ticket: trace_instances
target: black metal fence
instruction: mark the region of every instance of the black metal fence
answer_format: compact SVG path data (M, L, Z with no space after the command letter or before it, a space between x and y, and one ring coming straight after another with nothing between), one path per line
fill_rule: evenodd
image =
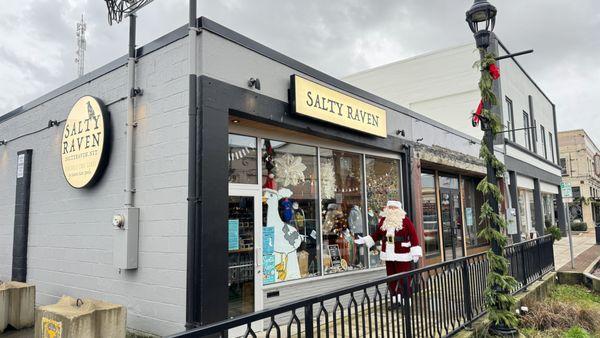
M170 337L310 337L444 337L454 334L485 313L484 294L489 266L485 252L361 284L344 289L310 297L273 308L260 311L232 319L179 333ZM509 261L509 272L520 284L514 292L520 291L554 269L553 243L550 235L506 247L505 254Z

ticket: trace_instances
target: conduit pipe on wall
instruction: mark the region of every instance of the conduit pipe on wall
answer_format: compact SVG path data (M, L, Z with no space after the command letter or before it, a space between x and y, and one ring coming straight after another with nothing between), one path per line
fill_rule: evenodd
M135 74L136 52L135 44L136 36L136 17L135 12L129 15L130 24L129 29L129 42L128 65L128 89L129 87L126 127L126 144L125 177L125 207L128 208L133 207L133 195L135 191L133 181L134 177L134 130L135 124L134 119L135 97L139 92L135 87Z
M197 105L197 41L198 27L196 13L197 0L189 0L189 25L188 29L189 43L189 72L188 131L189 144L188 147L188 196L187 201L188 205L187 260L186 299L186 328L194 328L199 321L198 303L199 285L199 271L195 271L196 263L196 238L198 237L196 224L198 219L197 208L199 201L197 190L197 158L196 154L197 150L197 116L198 112Z

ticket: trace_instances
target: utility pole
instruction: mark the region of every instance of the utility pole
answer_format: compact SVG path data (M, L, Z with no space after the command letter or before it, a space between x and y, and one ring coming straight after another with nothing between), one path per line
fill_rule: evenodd
M77 71L78 77L83 76L84 72L85 59L86 41L85 33L86 31L86 24L82 13L81 17L81 21L77 23L76 28L77 47L75 61L77 65Z

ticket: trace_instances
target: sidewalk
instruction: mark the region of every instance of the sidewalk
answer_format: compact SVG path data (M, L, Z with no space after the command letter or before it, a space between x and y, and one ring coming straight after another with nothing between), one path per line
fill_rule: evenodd
M565 236L559 241L554 243L554 251L555 269L558 270L564 267L570 270L571 269L570 262L569 239ZM595 246L595 233L594 230L583 233L573 234L573 243L574 257L576 258L589 249Z

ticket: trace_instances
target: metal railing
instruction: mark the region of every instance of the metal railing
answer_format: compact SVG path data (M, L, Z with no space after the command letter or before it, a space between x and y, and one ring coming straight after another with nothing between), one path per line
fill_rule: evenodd
M176 334L170 337L308 337L444 337L452 335L485 314L484 294L489 266L486 253L481 253L352 286L342 290L329 292L198 328ZM553 244L551 236L546 236L508 246L504 252L509 262L509 272L518 282L518 287L514 292L519 292L554 269ZM242 334L232 334L232 329Z

